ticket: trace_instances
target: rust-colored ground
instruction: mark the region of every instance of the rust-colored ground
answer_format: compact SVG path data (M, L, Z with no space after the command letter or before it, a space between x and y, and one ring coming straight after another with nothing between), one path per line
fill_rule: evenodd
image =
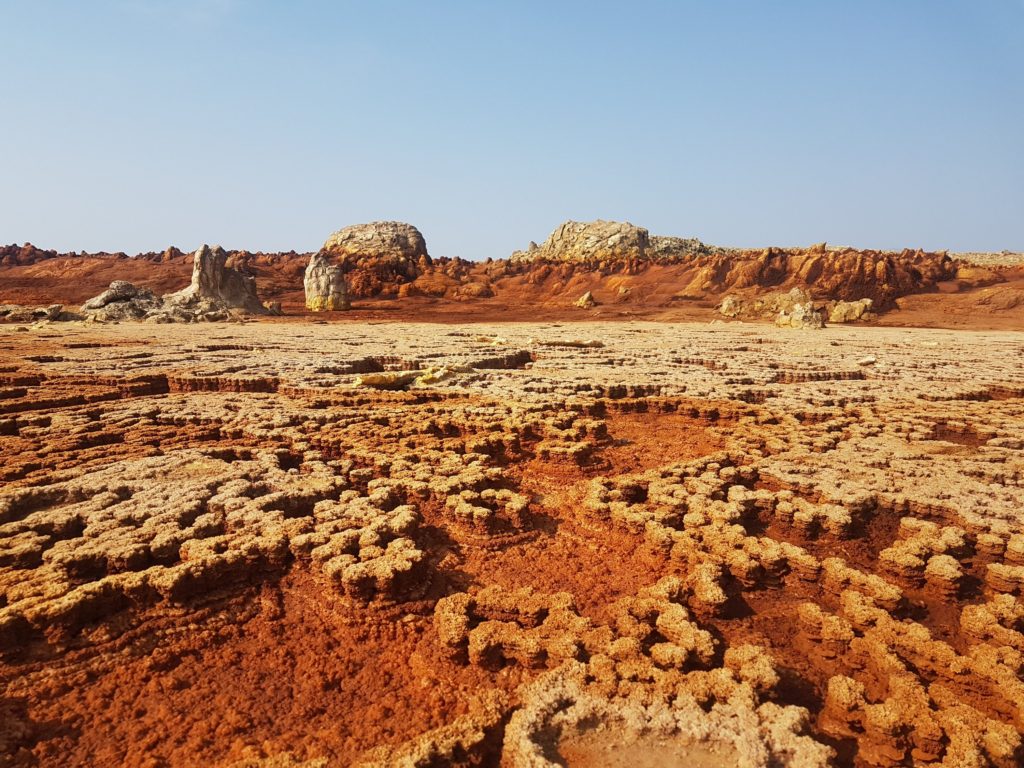
M666 323L324 324L291 321L187 326L44 324L0 331L0 766L613 765L1019 765L1024 757L1024 495L1024 334L848 327L803 332L751 324L695 325ZM448 373L403 389L381 390L360 383L360 372L443 369Z
M907 271L898 287L873 279L860 288L853 287L854 276L815 269L816 281L802 283L794 276L749 274L738 266L722 280L702 283L706 271L713 269L698 258L673 263L571 264L542 264L514 267L505 263L440 262L403 291L401 285L383 285L383 292L353 296L353 312L310 315L305 309L302 274L309 255L233 252L229 262L255 276L261 301L280 301L285 312L295 321L360 322L368 321L461 323L476 322L655 320L665 322L706 322L720 317L716 308L726 295L749 297L803 284L817 300L835 299L837 293L853 298L879 293L881 315L869 323L909 327L1016 330L1024 326L1024 268L1018 259L992 264L976 253L973 257L984 266L967 263L947 268L947 279L931 282L920 275L911 257L888 257ZM0 259L0 304L39 305L62 303L70 310L102 292L113 280L125 280L163 295L188 285L192 256L175 251L173 255L147 254L132 258L107 255L58 255L49 259L27 246L25 255ZM470 299L458 290L463 284L488 285L489 294ZM590 291L598 304L589 310L575 307L573 303ZM837 262L834 268L847 268L846 262Z

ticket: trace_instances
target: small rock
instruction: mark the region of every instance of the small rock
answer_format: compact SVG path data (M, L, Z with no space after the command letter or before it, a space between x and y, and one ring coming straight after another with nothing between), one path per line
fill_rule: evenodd
M591 292L587 291L584 295L579 298L574 304L574 306L585 309L593 308L596 304Z
M722 301L718 308L719 313L727 317L735 318L740 314L743 309L743 302L737 297L733 295L727 295Z

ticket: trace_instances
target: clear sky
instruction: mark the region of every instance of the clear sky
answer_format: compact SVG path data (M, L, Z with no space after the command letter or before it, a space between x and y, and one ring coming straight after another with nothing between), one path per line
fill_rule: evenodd
M255 250L313 250L337 227L379 219L405 220L419 226L433 255L502 258L570 218L629 220L659 234L693 236L724 246L798 245L821 241L869 247L1024 251L1024 0L788 0L639 2L315 0L0 0L0 242L26 242L62 250L153 250L208 242Z

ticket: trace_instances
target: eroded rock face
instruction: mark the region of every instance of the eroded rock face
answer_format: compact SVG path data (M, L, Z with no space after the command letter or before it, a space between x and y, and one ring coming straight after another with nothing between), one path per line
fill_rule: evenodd
M637 249L624 249L625 256L590 261L548 260L539 245L513 259L474 263L457 258L410 257L419 247L369 248L366 256L334 254L331 261L341 266L352 298L400 298L421 296L469 303L494 297L489 314L500 308L503 318L519 320L537 319L534 308L566 308L588 289L602 305L629 303L631 315L655 317L663 313L678 318L677 309L704 311L730 294L750 302L767 293L785 292L794 287L809 291L824 305L872 299L871 313L884 313L895 308L897 299L924 294L904 305L911 312L949 306L959 316L969 315L972 324L1012 327L1024 304L1024 267L1015 260L978 268L944 254L910 250L886 252L816 245L809 248L723 249L689 239L649 235L644 259L636 259ZM193 257L174 248L130 257L124 254L63 254L26 247L0 247L0 302L30 306L59 302L74 307L107 289L111 274L162 295L177 289L189 280ZM257 276L265 298L281 300L288 311L303 308L302 277L312 254L231 251L226 265ZM938 309L935 314L918 315L914 324L930 325L947 316ZM358 243L353 238L350 251L356 255ZM406 253L395 258L380 253Z
M114 322L143 319L150 313L158 311L162 305L162 301L147 289L137 287L125 281L113 281L107 290L82 305L81 312L88 317L105 322Z
M331 264L329 256L322 251L312 256L304 274L305 303L308 310L317 312L346 310L350 308L347 285L340 266Z
M400 286L412 282L432 265L425 240L417 228L407 223L391 221L380 221L349 226L334 233L326 240L322 249L339 265L347 280L350 295L360 297L397 292Z
M870 297L856 301L839 301L829 310L828 322L838 324L860 321L864 317L865 313L869 312L873 303Z
M153 292L124 281L113 281L107 290L82 304L81 312L88 318L103 322L116 322L128 320L145 320L153 322L225 321L234 312L265 315L268 311L258 299L254 278L226 265L227 254L218 245L213 248L204 245L194 253L192 277L189 286L179 291L158 298Z
M426 243L420 231L414 226L403 222L389 221L381 221L349 226L334 233L324 242L323 249L345 260L375 259L418 262L420 258L428 255Z
M671 236L656 236L652 235L649 239L648 258L655 260L664 260L669 261L685 257L701 256L726 253L729 249L706 244L696 238L683 238Z
M69 317L70 313L64 313L62 304L55 304L34 307L11 304L0 304L0 322L17 322L21 323L30 322L53 321Z
M541 260L585 262L620 259L644 259L649 245L649 235L647 230L627 222L597 220L590 222L567 221L554 230L540 247L514 253L510 260L514 262Z
M253 314L262 314L266 311L257 298L255 279L226 265L227 253L219 246L211 247L205 244L193 254L193 270L190 285L183 290L164 297L165 303L180 307L194 308L207 311L237 309Z

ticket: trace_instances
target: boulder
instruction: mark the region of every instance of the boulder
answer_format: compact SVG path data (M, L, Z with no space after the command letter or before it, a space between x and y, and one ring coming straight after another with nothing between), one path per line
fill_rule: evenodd
M449 292L452 298L462 301L477 299L490 298L494 296L493 290L489 283L477 281L470 281L457 286Z
M795 287L787 292L774 292L748 299L732 294L727 295L718 306L719 313L728 317L750 319L776 319L783 313L790 315L798 305L809 305L812 300L810 294L802 288Z
M956 270L955 279L961 287L980 287L992 285L1004 281L1005 278L996 270L990 268L969 264L958 264Z
M584 309L589 309L594 307L597 303L594 298L591 292L589 290L574 303L574 306Z
M330 258L325 251L320 251L312 256L304 274L304 284L306 308L313 312L346 310L350 308L347 285L341 267L330 263Z
M824 317L822 312L815 309L812 302L795 304L791 309L780 311L775 320L775 324L780 327L804 329L820 329L824 327Z
M864 298L856 301L839 301L832 308L829 313L828 322L838 324L858 321L864 317L865 313L869 311L873 303L872 299L868 298Z
M106 291L87 301L81 307L82 314L97 321L112 322L143 319L150 313L157 310L161 305L162 301L147 289L138 287L126 281L113 281Z
M130 282L118 280L111 282L107 290L95 297L85 302L82 307L83 310L97 310L112 303L128 301L134 298L140 294L140 290Z
M737 296L729 294L723 299L718 308L719 313L727 317L733 318L738 316L745 310L744 303Z

